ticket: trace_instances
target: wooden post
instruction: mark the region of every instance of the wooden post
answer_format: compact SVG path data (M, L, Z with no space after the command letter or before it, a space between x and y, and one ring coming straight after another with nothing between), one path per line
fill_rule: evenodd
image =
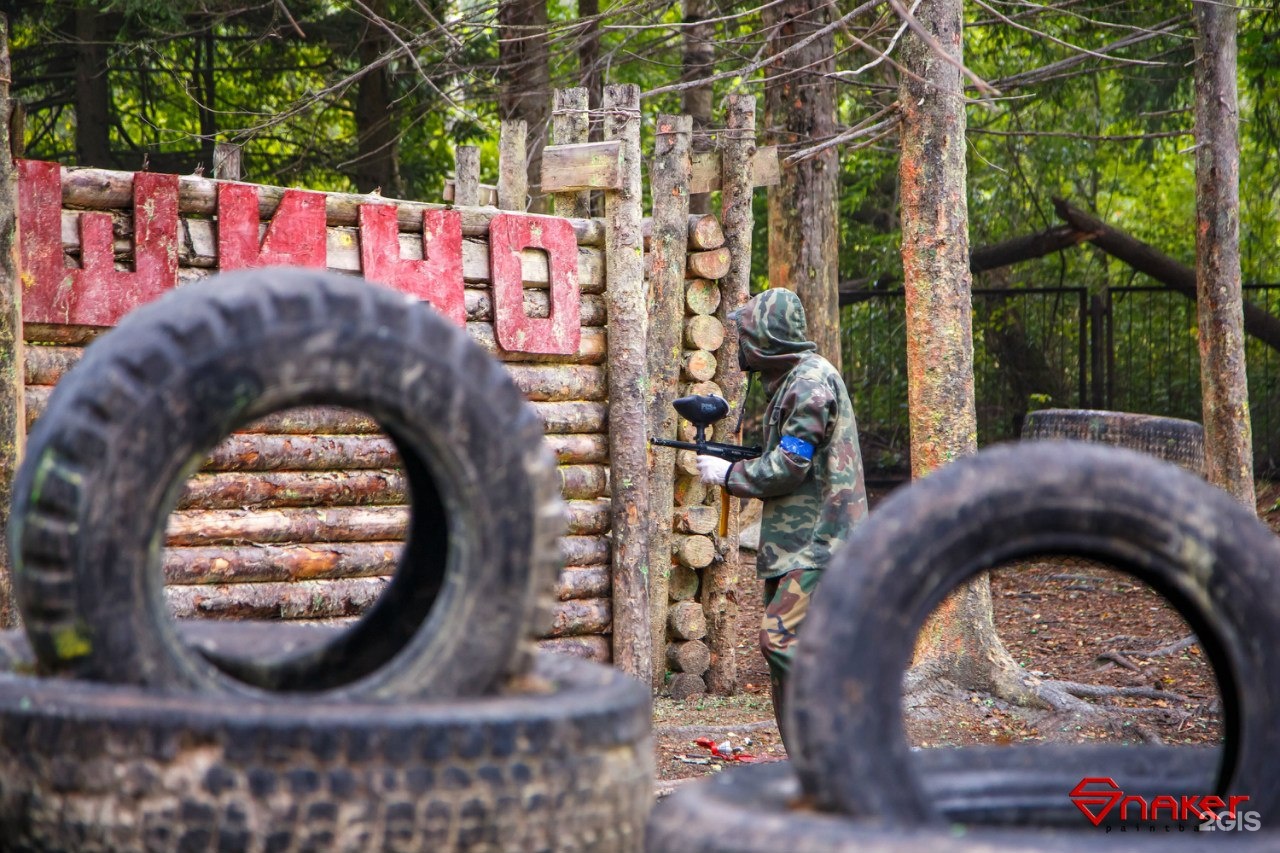
M692 127L692 117L661 115L658 120L650 179L653 204L649 265L650 321L648 340L648 372L651 384L649 399L649 426L653 437L675 438L676 416L671 404L677 393L682 354L683 294L688 235L690 158ZM662 687L666 665L665 647L674 491L674 449L653 447L650 455L651 521L649 556L650 574L649 592L654 655L654 687Z
M589 139L588 89L582 87L556 90L554 96L552 126L554 143L558 145L587 143ZM573 218L589 218L591 214L590 191L553 195L553 213L557 216Z
M457 206L473 207L480 205L480 168L479 149L475 146L458 146L455 153L456 165L456 176L453 203Z
M610 509L613 581L613 657L616 667L648 684L652 678L653 659L648 600L649 565L648 560L649 502L647 422L648 378L646 374L648 310L645 293L642 225L639 88L633 84L605 87L606 138L623 141L623 189L605 193L608 353L609 438L612 500Z
M213 177L219 180L242 181L242 150L239 146L228 143L216 143L214 148L213 161Z
M17 251L17 173L13 158L9 119L12 103L10 96L11 69L7 19L0 14L0 532L7 533L13 479L22 454L25 436L24 375L21 287ZM14 627L19 620L12 599L11 569L7 548L0 547L0 627Z
M526 211L528 191L526 155L527 157L527 125L524 119L502 121L501 125L499 149L499 171L497 195L497 206L503 210Z
M730 95L726 103L726 130L722 134L722 226L730 256L729 272L721 281L722 298L714 316L728 329L733 325L728 315L749 299L752 246L752 194L754 185L752 164L755 153L755 97L746 95ZM722 559L705 569L703 584L703 604L708 626L708 640L713 662L706 676L710 693L731 695L738 687L734 636L737 608L734 586L740 563L737 503L732 501L727 536L718 544ZM738 338L735 330L727 335L717 353L715 383L723 389L731 404L731 417L736 420L744 403L744 376L738 365Z

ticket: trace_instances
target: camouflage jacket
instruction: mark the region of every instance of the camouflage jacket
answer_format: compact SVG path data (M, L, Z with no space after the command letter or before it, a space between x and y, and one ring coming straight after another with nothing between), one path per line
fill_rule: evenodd
M816 346L808 341L803 307L794 292L773 288L753 298L732 316L738 322L742 365L761 372L770 399L764 415L764 452L760 458L733 464L725 478L731 495L764 499L756 573L763 578L776 577L796 569L825 569L831 555L846 541L853 526L866 515L867 504L855 418L843 378L827 360L815 352Z

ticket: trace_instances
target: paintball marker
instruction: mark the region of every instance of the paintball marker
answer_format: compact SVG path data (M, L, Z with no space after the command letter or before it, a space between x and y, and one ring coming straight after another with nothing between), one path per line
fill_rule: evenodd
M746 446L710 441L705 438L706 427L728 415L729 405L725 399L716 395L692 395L676 399L673 403L676 412L696 427L695 442L688 442L655 438L650 441L656 445L694 451L699 454L712 455L733 463L759 457L763 450L758 446ZM728 492L722 488L719 532L722 537L727 534L729 509Z

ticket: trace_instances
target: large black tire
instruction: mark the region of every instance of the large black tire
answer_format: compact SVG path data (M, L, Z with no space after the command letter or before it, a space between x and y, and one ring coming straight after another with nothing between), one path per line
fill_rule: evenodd
M521 694L470 700L373 704L341 701L298 703L180 694L63 680L0 676L0 837L4 850L68 853L208 850L261 851L639 851L652 799L653 773L649 693L643 685L605 666L541 652Z
M310 691L348 698L451 697L480 695L528 667L536 637L549 626L564 518L552 455L544 444L540 421L506 371L464 332L419 301L355 278L316 271L270 269L226 274L179 289L127 316L118 327L90 345L81 362L60 382L32 433L14 488L10 535L16 597L41 671L125 684L235 692ZM217 443L236 428L284 407L339 404L373 415L394 440L406 470L412 501L410 529L398 570L376 605L353 627L316 650L267 665L213 659L180 643L163 601L161 558L165 524L187 476Z
M1205 470L1204 437L1202 425L1196 422L1177 418L1098 410L1046 409L1027 413L1020 438L1027 440L1061 439L1097 442L1136 450L1179 465L1194 473L1203 475Z
M810 607L803 640L798 647L787 705L795 766L807 792L825 809L908 825L939 820L916 774L909 771L901 705L903 679L921 626L948 593L980 572L1030 555L1073 554L1098 559L1145 581L1183 613L1214 666L1222 696L1226 749L1215 792L1251 796L1250 806L1264 814L1280 813L1280 785L1275 785L1275 755L1280 754L1280 655L1275 654L1275 632L1280 620L1280 540L1229 496L1177 467L1131 451L1076 442L1033 442L992 448L952 464L895 493L858 529L834 559Z
M877 821L816 812L807 805L790 764L780 763L735 768L678 789L654 808L647 831L647 850L651 853L926 853L1078 853L1083 850L1150 850L1165 853L1202 853L1209 850L1275 851L1275 832L1260 832L1218 832L1213 835L1198 834L1193 823L1139 831L1092 826L1068 799L1069 786L1058 793L1063 822L1062 826L965 826L971 816L959 798L952 801L958 808L945 812L954 823L940 826L893 827ZM920 756L921 769L933 769L930 787L945 797L948 785L969 786L980 775L1000 772L1001 752L1015 753L1019 748L975 753L972 774L950 765L946 758L936 767L930 756ZM1152 762L1192 783L1213 776L1196 755L1170 752ZM1016 800L1011 777L1000 786ZM1127 760L1118 756L1103 765L1111 766ZM929 753L956 752L952 750L925 750ZM1046 758L1066 758L1061 752Z

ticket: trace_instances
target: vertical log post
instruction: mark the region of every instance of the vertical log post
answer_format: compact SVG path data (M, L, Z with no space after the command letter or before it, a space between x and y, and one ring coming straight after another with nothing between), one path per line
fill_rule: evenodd
M228 143L216 143L214 147L213 162L213 177L219 180L242 181L242 150L239 146Z
M648 535L650 515L646 402L649 390L646 370L648 311L645 289L643 252L639 88L632 84L606 86L603 108L606 115L605 138L622 140L622 189L605 193L606 308L609 321L608 348L609 443L611 472L611 511L613 619L613 661L620 670L650 684L653 662L648 600Z
M692 117L661 115L658 120L650 179L653 210L649 265L650 321L648 340L648 373L652 387L649 399L649 426L653 437L675 438L676 416L671 404L677 393L682 354L683 305L690 191ZM654 687L661 687L666 666L666 631L673 516L675 451L669 448L651 447L649 474L652 527L649 534L650 602L654 657Z
M497 207L502 210L525 211L528 198L527 164L527 124L525 120L524 119L501 121L499 149L499 172L497 192Z
M722 299L714 314L728 331L734 326L728 315L746 302L750 294L753 217L752 210L753 177L752 162L756 149L754 96L730 95L726 102L726 129L722 134L722 227L731 258L729 272L721 282ZM707 619L712 664L707 674L708 689L715 694L732 694L737 688L737 673L734 637L737 607L734 585L740 564L737 506L731 506L727 536L718 544L721 558L704 571L703 604ZM736 331L730 331L716 354L716 369L713 381L723 389L731 403L731 416L736 420L744 402L744 376L738 365Z
M480 160L478 146L458 146L455 153L456 171L454 198L453 202L455 206L480 206Z
M25 436L25 424L21 290L17 250L17 174L12 152L10 117L12 105L10 94L11 66L9 50L9 28L7 18L0 14L0 532L7 534L13 480L22 452ZM0 627L14 627L18 620L12 599L11 570L7 548L0 547Z
M556 145L585 143L589 141L589 114L588 103L589 93L585 87L555 90L552 119L553 139ZM553 212L555 216L575 218L587 218L591 217L590 190L584 192L557 194L553 196Z

